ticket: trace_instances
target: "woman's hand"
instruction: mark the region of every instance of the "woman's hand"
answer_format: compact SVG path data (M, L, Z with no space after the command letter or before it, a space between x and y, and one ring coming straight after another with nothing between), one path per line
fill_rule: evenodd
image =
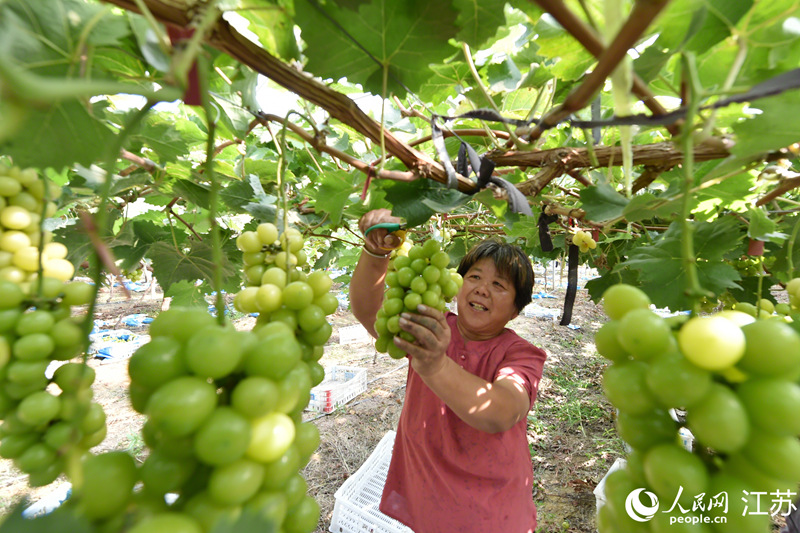
M402 244L402 240L398 236L391 234L384 228L378 228L369 232L365 237L365 242L364 247L371 253L380 255L387 254L389 250L396 248ZM402 219L391 215L390 209L377 209L368 212L362 216L359 222L359 228L363 235L370 228L376 224L385 223L401 223Z
M401 328L415 337L416 341L412 343L396 336L393 340L397 346L405 351L411 358L411 365L418 374L423 377L434 374L444 367L447 359L446 351L451 339L451 332L444 314L431 307L419 305L416 313L402 313L399 323Z

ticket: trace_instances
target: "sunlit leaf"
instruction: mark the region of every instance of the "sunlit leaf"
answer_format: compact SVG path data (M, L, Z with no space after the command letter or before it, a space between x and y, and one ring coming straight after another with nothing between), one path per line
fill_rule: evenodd
M362 85L366 90L375 94L384 94L384 69L388 69L387 83L390 91L402 94L406 92L400 83L415 92L431 75L427 65L442 61L455 51L447 41L456 35L455 21L458 13L446 2L431 2L427 0L411 0L400 2L389 0L373 0L359 4L357 9L339 8L330 2L322 7L331 20L309 4L298 4L296 20L304 28L314 29L302 32L302 39L306 42L307 70L323 78L339 79L345 71L348 80Z

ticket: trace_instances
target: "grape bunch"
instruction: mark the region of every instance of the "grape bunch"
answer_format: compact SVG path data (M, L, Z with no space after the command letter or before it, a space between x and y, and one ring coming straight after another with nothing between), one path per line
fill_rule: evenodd
M776 311L784 315L791 315L800 312L800 278L795 278L786 283L786 291L789 303L788 304L784 303L776 305Z
M779 316L757 319L740 311L726 310L707 316L663 318L649 309L650 300L641 290L621 283L611 287L603 295L604 308L610 319L594 335L597 351L613 363L603 373L603 392L618 411L616 424L619 435L631 448L625 467L608 475L605 490L608 504L601 508L597 518L600 533L621 531L658 533L676 530L668 521L676 516L697 517L702 513L695 499L727 493L730 506L726 513L719 505L704 511L711 523L700 523L685 531L708 532L766 533L769 529L769 513L755 513L770 507L769 495L782 491L796 491L800 480L800 384L800 335ZM649 517L630 518L631 493L640 487L656 496L662 507ZM696 441L692 452L679 443L679 423L669 414L672 409L685 411L685 425ZM652 508L653 499L642 498L632 508ZM714 519L725 515L727 523L713 523ZM665 513L676 500L680 507Z
M85 347L85 334L78 320L71 316L71 306L87 304L93 296L93 288L88 284L77 282L65 284L53 278L43 278L41 296L32 290L39 284L19 284L6 280L0 281L0 420L0 456L14 461L15 466L28 475L30 486L40 486L52 483L65 469L66 463L102 441L106 435L105 414L100 405L92 401L92 385L95 370L81 363L68 362L58 367L49 378L46 371L53 361L68 361L81 353Z
M392 358L400 359L406 356L405 352L394 344L393 339L397 335L411 342L415 339L407 332L401 330L399 324L400 314L404 312L415 312L420 304L443 311L446 309L446 303L452 301L462 284L461 276L455 272L448 269L450 258L446 252L442 251L438 242L431 239L422 244L415 244L407 248L398 250L391 259L385 279L386 289L382 306L377 313L375 328L379 336L375 343L377 351L389 354Z
M244 275L245 284L250 287L257 287L265 284L262 279L266 271L272 267L276 267L285 271L291 271L296 267L304 267L307 262L307 256L303 249L304 245L304 240L301 233L293 228L289 228L279 237L278 227L271 223L260 223L256 229L242 232L236 239L237 248L243 253L242 259L245 266Z
M72 318L72 307L88 304L94 296L93 286L79 282L66 283L74 274L74 266L66 259L67 249L63 244L52 242L52 234L39 228L43 217L53 216L58 189L46 180L41 180L34 169L21 169L0 164L0 420L0 457L13 460L15 466L28 475L30 486L42 486L50 483L64 471L69 463L103 440L106 434L105 415L100 405L92 401L93 368L77 363L62 364L49 378L47 371L52 361L68 361L83 352L86 338L79 319Z
M572 238L572 243L579 246L580 252L584 253L591 249L595 249L597 245L596 242L589 233L583 230L577 230L574 234Z
M51 217L56 213L55 200L60 196L60 190L50 182L39 177L34 169L20 169L16 167L8 167L0 163L0 279L21 284L29 283L38 277L40 266L44 277L65 281L70 280L74 273L74 266L66 259L67 249L63 244L52 242L52 233L40 229L43 219ZM40 244L43 245L40 258Z
M284 323L293 332L302 349L302 359L311 372L313 386L319 384L324 378L324 369L319 361L323 354L323 347L332 334L332 327L326 317L338 309L338 300L330 291L333 282L325 271L304 272L297 268L307 264L307 256L303 251L304 241L301 232L289 227L281 236L273 223L260 223L256 230L243 232L237 240L237 245L243 253L246 287L235 296L234 303L237 310L244 313L258 313L255 330L275 322Z
M313 377L303 358L303 349L290 326L280 321L270 322L253 331L238 331L228 324L222 325L204 309L171 309L160 313L150 325L151 341L138 349L129 359L130 397L134 409L148 416L141 433L150 453L138 470L128 456L119 452L88 457L83 466L83 482L67 504L98 525L116 531L133 522L132 532L171 530L206 532L224 523L236 521L243 513L252 513L288 533L313 532L320 516L317 502L306 494L307 485L299 473L319 444L319 434L315 425L302 422L302 412L308 402ZM143 488L134 493L133 486L140 480ZM167 494L173 495L173 501L168 504Z

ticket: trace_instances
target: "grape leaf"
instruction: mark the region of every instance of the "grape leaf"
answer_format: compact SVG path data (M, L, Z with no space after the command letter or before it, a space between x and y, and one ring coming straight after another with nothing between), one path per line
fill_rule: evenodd
M341 8L330 2L320 8L335 20L335 24L309 3L298 4L295 19L301 28L310 28L314 30L302 32L302 39L308 44L304 52L309 59L304 69L321 77L337 80L346 72L348 81L361 84L365 90L375 94L384 94L383 70L388 67L388 90L403 95L406 91L396 80L415 92L430 76L429 64L443 61L455 51L448 42L457 34L455 24L458 13L446 2L432 2L428 0L372 0L360 3L355 10ZM345 32L358 41L357 45Z
M269 1L269 9L259 5L255 9L240 8L235 11L250 22L248 29L256 35L263 48L272 54L285 60L296 59L299 55L296 38L294 34L294 25L289 12L282 2Z
M732 126L738 140L731 150L734 155L744 157L780 149L800 140L800 122L794 119L800 112L800 91L789 91L775 96L759 100L753 107L760 109L761 113L752 118L739 122Z
M638 283L638 274L635 270L629 269L621 269L619 270L610 270L601 276L589 280L585 283L585 287L591 299L595 302L600 301L606 289L615 284L623 283L636 286Z
M567 81L575 80L582 76L596 60L571 34L563 29L550 14L543 14L536 23L535 28L537 34L536 43L539 47L538 51L540 55L557 61L551 72L556 76Z
M153 274L160 285L166 293L173 284L185 280L191 281L202 280L208 283L212 283L215 269L222 268L223 290L234 292L239 289L239 277L224 253L221 265L216 264L214 260L211 246L204 241L193 241L189 250L177 249L169 242L157 242L151 245L147 254L153 261Z
M755 208L751 208L748 213L749 224L748 229L748 238L779 243L786 241L787 235L777 231L777 226L775 222L769 219L766 213L761 209Z
M493 191L487 188L472 196L474 199L487 207L491 209L497 219L504 217L508 209L508 203L495 197Z
M682 227L674 221L667 231L658 238L655 243L639 246L630 251L627 261L617 265L613 271L619 273L622 269L629 268L639 271L641 286L657 307L666 307L673 311L687 310L691 303L685 293L688 286L688 280L681 252L681 241ZM738 245L740 233L735 220L727 218L710 223L704 222L695 223L694 239L697 262L696 266L701 287L717 295L738 286L735 282L741 278L735 268L723 261L725 253Z
M467 244L465 238L457 238L452 241L452 243L446 250L450 258L450 262L447 268L456 268L460 264L461 260L467 253Z
M253 193L253 200L244 206L245 210L254 217L262 221L274 221L276 217L276 205L277 197L266 194L260 181L258 176L252 174L248 176L247 181Z
M586 213L587 219L597 222L607 221L622 216L629 201L615 190L610 184L606 183L589 187L582 189L580 195L581 197L582 207Z
M160 117L149 115L135 137L135 138L147 144L159 157L159 162L176 161L179 157L184 156L189 152L189 145L183 136L182 132L173 127L173 125Z
M392 214L406 219L409 228L421 225L437 212L443 213L448 212L454 208L467 202L470 197L454 189L448 189L443 185L435 181L424 179L420 179L410 182L394 182L383 185L386 195L386 199L393 207Z
M197 182L184 179L180 179L173 184L172 191L175 196L178 196L204 209L208 209L210 205L210 190L206 185L197 183Z
M338 226L341 222L343 210L351 202L350 196L359 189L356 183L357 179L353 174L342 171L323 173L319 180L320 185L314 196L315 202L315 207L318 213L327 213L333 226Z
M77 163L86 167L105 158L109 146L113 144L114 135L105 125L90 115L85 106L76 100L66 100L44 109L30 108L22 125L13 137L0 142L0 152L12 157L15 163L21 167L52 168L59 170Z
M172 284L168 289L164 291L164 296L172 298L170 305L174 307L204 308L208 307L208 303L205 297L205 291L207 291L207 284L203 283L199 286L194 282L183 280Z
M496 33L498 27L502 26L505 22L504 9L506 0L454 0L453 4L459 13L456 22L456 26L461 29L456 36L456 40L464 42L474 47L482 44Z
M775 249L768 243L766 252L768 257L774 257L775 261L770 270L775 275L780 278L783 282L787 282L791 279L798 276L798 266L800 266L800 238L795 237L790 250L789 241ZM785 217L781 223L781 228L791 231L800 221L800 216Z
M428 101L437 101L444 100L451 94L454 87L459 88L469 87L471 81L471 77L469 66L463 62L453 61L446 64L438 65L431 65L432 74L420 88L418 93L420 97Z
M247 181L235 181L230 183L220 191L220 198L228 208L240 213L246 212L244 208L253 199L254 195L252 186Z
M152 244L158 242L172 242L172 234L167 227L155 224L154 222L137 219L126 225L130 232L131 238L130 246L124 247L115 247L114 251L116 258L124 260L120 265L121 269L126 270L131 268L137 264L146 254ZM181 232L176 232L176 238L179 236L185 238L185 233Z

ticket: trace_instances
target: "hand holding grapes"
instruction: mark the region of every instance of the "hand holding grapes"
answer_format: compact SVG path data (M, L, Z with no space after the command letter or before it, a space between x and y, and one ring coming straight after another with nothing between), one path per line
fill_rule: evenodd
M436 373L446 362L446 351L451 338L451 333L444 314L435 309L420 304L417 309L417 313L402 313L399 324L401 329L412 335L416 340L412 343L398 336L394 340L395 344L411 356L411 364L415 371L423 377Z

